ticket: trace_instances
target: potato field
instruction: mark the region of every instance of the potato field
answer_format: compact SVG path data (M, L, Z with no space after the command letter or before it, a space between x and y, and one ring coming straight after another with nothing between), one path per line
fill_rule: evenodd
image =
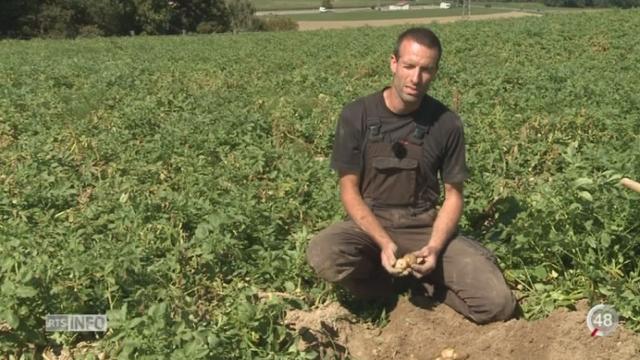
M297 348L297 335L282 323L286 310L306 309L336 298L336 289L317 280L305 260L306 245L314 233L345 215L339 200L336 176L328 167L336 121L343 105L390 83L388 60L397 34L404 26L342 30L202 36L135 37L68 40L0 41L0 358L38 358L44 350L90 344L96 353L119 359L277 359L313 358L317 354ZM495 252L529 319L540 319L557 307L572 307L579 299L615 306L626 329L640 331L640 195L619 186L621 177L640 179L640 11L626 10L433 25L445 49L439 74L430 92L457 111L464 120L471 177L465 186L466 203L461 228ZM109 330L105 333L46 332L46 314L108 314Z

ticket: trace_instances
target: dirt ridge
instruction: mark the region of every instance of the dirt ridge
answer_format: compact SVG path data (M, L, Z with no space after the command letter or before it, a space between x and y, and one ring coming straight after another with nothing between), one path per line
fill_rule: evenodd
M411 299L404 297L399 300L396 306L390 313L388 324L382 328L360 322L351 314L337 303L331 303L309 312L297 310L287 313L286 325L301 334L300 348L314 348L321 358L346 358L374 360L391 359L434 360L446 348L452 348L469 360L560 360L575 360L604 359L625 360L640 359L640 335L620 327L611 335L603 337L592 337L586 325L586 316L589 307L583 302L576 304L577 310L557 309L546 318L532 321L513 319L506 322L478 325L469 321L445 305L429 303L429 299Z

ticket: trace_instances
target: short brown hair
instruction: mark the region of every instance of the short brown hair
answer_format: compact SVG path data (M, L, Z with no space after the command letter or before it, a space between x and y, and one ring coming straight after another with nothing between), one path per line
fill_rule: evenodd
M414 27L406 30L399 35L396 41L395 47L393 51L393 54L397 60L399 57L399 50L401 45L405 39L410 39L424 46L429 48L438 50L438 65L442 54L442 47L439 39L433 31L427 28L421 27Z

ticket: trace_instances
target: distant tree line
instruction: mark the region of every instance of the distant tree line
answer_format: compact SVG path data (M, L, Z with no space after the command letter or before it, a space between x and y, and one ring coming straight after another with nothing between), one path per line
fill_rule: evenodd
M158 35L163 34L178 34L186 32L196 32L200 33L279 30L289 30L297 28L297 24L287 19L277 18L259 18L254 15L255 9L250 0L0 0L0 37L22 38L47 37L106 36L138 34Z

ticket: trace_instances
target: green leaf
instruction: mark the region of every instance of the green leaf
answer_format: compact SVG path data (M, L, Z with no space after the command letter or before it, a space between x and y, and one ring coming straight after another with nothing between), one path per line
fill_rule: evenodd
M287 292L291 292L290 293L295 291L296 287L291 281L286 281L284 284L284 286Z
M591 185L593 184L593 180L589 178L579 178L573 182L573 186L578 188L583 187L587 185Z
M0 321L5 321L11 328L16 329L20 326L20 321L19 317L12 311L10 310L6 310L0 314Z
M18 297L23 298L27 298L34 297L38 292L35 288L28 286L17 286L15 290L15 295Z
M537 279L541 280L546 278L547 276L547 270L542 266L537 266L531 270L531 274Z
M609 247L611 243L611 236L607 233L603 233L602 232L600 241L602 246L605 247Z
M210 227L208 223L203 223L199 224L195 231L195 235L196 239L207 239L209 236L209 231Z
M589 192L585 191L581 191L577 194L583 199L590 202L593 202L593 198L591 194Z

